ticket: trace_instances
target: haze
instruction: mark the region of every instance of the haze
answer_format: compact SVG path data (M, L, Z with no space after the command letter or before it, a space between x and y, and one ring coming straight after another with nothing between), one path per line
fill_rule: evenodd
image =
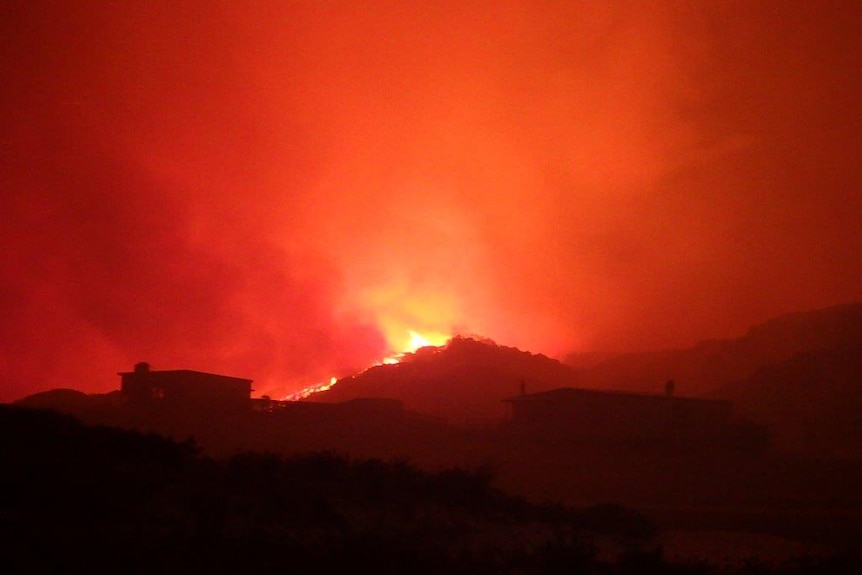
M862 5L858 2L376 2L371 7L354 2L50 2L9 0L0 9L3 44L0 101L0 401L59 386L98 392L116 388L116 372L144 359L159 369L189 368L253 378L257 393L280 395L369 366L408 343L411 329L423 334L475 334L537 353L658 349L742 333L749 325L779 314L862 298L862 168L859 161L862 108Z

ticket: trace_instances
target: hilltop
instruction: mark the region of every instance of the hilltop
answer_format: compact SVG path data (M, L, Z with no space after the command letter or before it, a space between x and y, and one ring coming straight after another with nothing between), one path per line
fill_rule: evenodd
M439 347L425 347L403 356L399 363L376 366L352 376L340 379L329 390L315 394L308 399L314 401L337 402L364 397L385 397L399 400L409 409L454 420L480 419L499 419L505 415L505 399L526 391L529 393L578 384L578 371L552 358L497 344L491 340L460 336Z

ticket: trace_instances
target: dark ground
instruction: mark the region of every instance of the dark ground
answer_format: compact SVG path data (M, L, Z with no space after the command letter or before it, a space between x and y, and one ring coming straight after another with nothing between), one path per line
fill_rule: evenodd
M291 455L251 451L222 456L203 455L194 443L105 426L86 426L69 416L47 411L1 406L0 411L0 464L3 470L0 494L0 531L4 572L25 573L152 573L245 572L262 573L374 571L380 573L858 573L857 523L839 529L840 507L829 513L812 509L762 513L663 506L652 513L624 504L577 504L551 498L560 485L551 485L544 502L500 488L506 481L506 470L489 466L424 469L398 458L363 458L322 451ZM686 527L689 533L722 530L741 532L758 523L787 537L819 535L837 545L799 556L787 556L769 563L753 555L735 565L712 563L680 553L679 528ZM830 523L836 532L818 531ZM534 462L546 454L533 453Z

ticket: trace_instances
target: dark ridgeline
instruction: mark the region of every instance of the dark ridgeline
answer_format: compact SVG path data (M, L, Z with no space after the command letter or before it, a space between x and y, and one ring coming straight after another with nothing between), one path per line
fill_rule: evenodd
M799 354L862 343L862 301L820 309L786 314L749 328L745 334L734 338L704 340L690 348L659 350L636 353L607 354L596 358L593 354L571 354L565 358L565 362L579 371L582 385L598 388L620 388L639 391L653 390L657 381L670 377L690 388L689 393L705 396L750 377L763 367L783 363Z
M737 415L769 427L771 444L778 450L814 457L862 459L862 390L858 384L862 374L862 301L827 308L787 314L754 326L738 338L703 341L691 348L622 354L609 357L594 358L585 354L574 354L566 358L567 363L578 369L580 386L601 389L613 388L644 392L656 390L657 382L672 377L687 394L732 401Z

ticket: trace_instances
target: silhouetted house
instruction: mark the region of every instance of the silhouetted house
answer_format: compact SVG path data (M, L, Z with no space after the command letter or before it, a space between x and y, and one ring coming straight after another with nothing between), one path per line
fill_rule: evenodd
M732 421L732 403L728 401L685 397L668 394L647 394L575 388L562 388L531 394L525 394L505 400L511 405L510 428L518 433L537 438L569 441L647 443L655 445L721 443L738 445L740 441L765 442L764 432Z
M359 397L335 404L340 411L346 415L353 415L368 419L368 423L372 423L375 418L391 418L404 416L405 412L403 402L397 399L378 397Z
M252 380L189 370L172 370L152 371L148 363L142 362L135 365L134 370L130 372L120 372L122 394L132 405L160 405L166 407L189 407L211 409L250 409Z

